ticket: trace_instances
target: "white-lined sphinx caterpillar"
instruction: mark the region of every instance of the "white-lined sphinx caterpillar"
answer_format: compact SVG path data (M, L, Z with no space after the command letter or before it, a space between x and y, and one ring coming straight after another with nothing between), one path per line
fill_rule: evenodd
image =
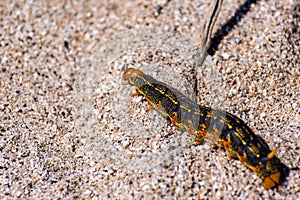
M214 144L225 149L230 157L239 159L245 166L257 174L263 181L263 185L265 189L273 188L280 184L288 173L288 168L274 155L278 149L270 150L266 142L259 136L255 135L253 131L239 118L227 112L206 107L197 104L186 97L177 90L163 83L156 80L150 76L137 69L129 68L123 74L123 80L130 84L135 86L138 94L144 96L150 104L161 114L175 125L185 130L193 135L197 144L201 144L204 140Z

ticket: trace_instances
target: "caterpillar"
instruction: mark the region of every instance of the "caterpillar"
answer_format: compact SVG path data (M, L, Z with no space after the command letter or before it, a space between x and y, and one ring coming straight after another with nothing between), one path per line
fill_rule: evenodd
M175 89L159 81L137 69L132 68L128 68L124 73L122 78L125 84L129 84L135 86L138 95L144 96L150 105L173 124L178 127L192 134L194 137L196 144L201 144L205 141L225 149L228 153L228 157L238 159L244 165L258 175L262 179L264 189L270 189L276 187L281 183L286 175L288 169L275 155L279 147L277 147L271 151L267 143L259 136L255 134L246 124L243 120L228 112L199 105L194 102Z

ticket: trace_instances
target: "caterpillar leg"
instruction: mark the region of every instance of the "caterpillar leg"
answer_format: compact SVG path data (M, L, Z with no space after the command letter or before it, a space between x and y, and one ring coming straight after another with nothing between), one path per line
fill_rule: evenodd
M149 104L146 108L146 112L150 112L148 111L152 110L152 108Z
M194 140L196 145L202 145L204 141L204 137L196 135L195 134Z
M141 95L137 90L135 93L134 91L131 95L131 97L133 97Z
M220 142L222 144L223 141L223 146L225 149L226 150L228 159L235 159L239 157L237 156L235 151L233 151L230 147L231 142L230 138L227 138Z

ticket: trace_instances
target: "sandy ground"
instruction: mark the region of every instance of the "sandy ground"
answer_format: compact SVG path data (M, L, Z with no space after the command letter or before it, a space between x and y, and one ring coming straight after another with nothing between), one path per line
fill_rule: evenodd
M0 199L212 199L300 199L300 172L297 168L300 162L300 61L299 0L279 1L246 1L232 0L224 1L220 16L213 31L213 47L209 51L211 55L204 65L198 68L196 77L191 70L198 58L192 50L197 42L199 31L210 1L182 1L176 0L164 1L83 1L11 1L3 0L0 5ZM244 119L271 147L280 146L277 157L292 169L286 181L274 190L265 190L260 179L237 160L229 160L223 150L214 148L207 144L197 146L188 134L170 125L153 110L148 111L146 102L140 97L131 97L134 88L121 84L122 70L132 65L179 89L202 104L219 107ZM207 73L203 73L208 69L213 69Z

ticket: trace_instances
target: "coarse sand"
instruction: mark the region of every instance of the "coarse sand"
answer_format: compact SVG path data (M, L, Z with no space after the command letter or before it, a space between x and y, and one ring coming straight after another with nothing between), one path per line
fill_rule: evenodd
M209 1L201 0L192 1L166 0L144 1L140 0L126 1L81 1L5 0L0 3L0 199L213 199L300 199L300 33L300 2L296 0L277 1L265 0L225 0L212 33L212 45L202 66L197 65L199 31L209 7ZM188 134L171 125L153 110L148 110L148 104L142 97L130 95L135 88L123 84L121 79L123 70L129 67L136 67L181 91L194 100L204 105L220 108L240 117L273 148L280 146L276 156L291 169L286 181L275 189L265 190L260 179L237 160L229 160L224 150L215 148L208 144L197 145Z

